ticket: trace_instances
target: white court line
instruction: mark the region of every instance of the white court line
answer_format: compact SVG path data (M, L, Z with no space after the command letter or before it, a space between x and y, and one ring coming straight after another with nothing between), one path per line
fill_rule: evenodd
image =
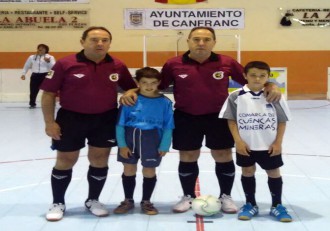
M330 181L330 177L316 177L318 176L311 177L303 175L291 174L285 174L281 173L282 176L294 177L299 178L307 178L319 180L326 180ZM264 172L258 171L254 174L259 175L266 175L266 173ZM214 171L203 170L202 172L201 170L198 172L210 173L214 173ZM162 171L162 173L177 173L177 171ZM236 173L241 173L240 171L236 171Z
M4 161L0 161L0 164L11 164L21 162L26 162L52 160L56 159L56 156L53 157L41 158L28 159L12 160ZM309 154L288 153L287 153L283 153L283 155L293 156L297 156L316 157L322 157L329 158L330 156L330 155L326 154L328 155ZM166 154L177 154L180 152L176 151L171 151ZM201 155L202 153L206 153L210 154L210 151L201 151ZM116 153L110 153L110 156L115 156L118 154ZM87 155L80 155L79 158L87 157ZM233 151L232 154L234 154L237 152Z
M25 185L13 187L10 188L0 189L0 193L5 192L17 190L27 188L45 184L50 184L50 180L46 182L38 183ZM282 174L282 176L290 177L303 178L307 178L311 179L318 180L330 181L330 177L310 177L302 175L290 174ZM176 171L162 171L162 173L172 173L176 174L178 172ZM117 173L119 174L109 174L109 177L122 175L122 173ZM84 177L82 178L72 178L72 181L80 180L86 178ZM256 172L257 175L266 175L266 173L262 172ZM214 171L201 171L199 172L210 173L214 173ZM141 174L142 173L137 173L137 175ZM239 173L238 171L237 173Z
M51 182L44 182L37 184L38 183L32 184L31 184L19 186L9 188L3 189L0 190L0 194L2 192L12 191L25 188L32 187L44 184L45 184L49 183L48 184Z
M37 186L39 185L50 184L50 181L46 181L46 182L37 183L24 185L20 186L12 187L10 188L0 189L0 193L3 192L11 191L27 188ZM71 182L72 181L75 181L83 179L85 179L85 177L80 177L82 178L75 177L77 178L72 178ZM109 177L114 176L121 176L122 174L123 173L119 173L117 174L109 174ZM138 173L136 174L140 174L142 173Z

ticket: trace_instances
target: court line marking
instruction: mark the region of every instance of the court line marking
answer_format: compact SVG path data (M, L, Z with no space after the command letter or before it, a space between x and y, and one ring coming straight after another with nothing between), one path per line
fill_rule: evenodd
M204 223L204 219L203 216L197 215L197 214L195 215L196 229L198 231L205 231ZM195 193L196 197L197 197L201 196L200 189L200 185L199 178L197 178L195 186Z
M50 184L50 181L45 181L47 182L36 183L18 186L8 188L0 189L0 193L3 192L18 190L22 189L36 186L46 184ZM307 178L311 179L316 180L330 181L330 177L313 177L301 175L293 174L283 174L282 172L282 176L290 177L303 178ZM109 177L120 176L123 174L121 173L112 173L107 176ZM78 180L85 179L85 177L74 177L76 178L72 178L72 181ZM162 171L162 173L170 173L177 174L177 171ZM256 174L257 175L266 175L266 173L261 171L257 171ZM200 173L214 173L214 171L200 171ZM137 173L137 175L140 175L142 173ZM241 173L238 171L236 171L236 173Z
M55 155L54 157L41 158L27 159L16 160L8 161L0 161L0 164L8 164L21 162L36 161L48 160L52 160L56 159ZM317 157L322 157L329 158L330 156L330 155L326 155L308 154L301 154L287 153L283 153L283 155L294 156L300 156ZM178 152L169 152L166 154L178 154ZM118 154L114 153L111 153L110 156L115 156ZM80 155L79 158L83 157L87 157L87 155ZM210 152L208 151L200 152L202 153L206 153L210 154ZM235 152L232 153L235 154Z

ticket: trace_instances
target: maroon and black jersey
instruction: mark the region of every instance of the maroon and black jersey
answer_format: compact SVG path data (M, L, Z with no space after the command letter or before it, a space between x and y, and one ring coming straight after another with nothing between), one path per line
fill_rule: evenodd
M247 82L246 81L243 76L243 67L234 59L228 56L212 53L208 60L202 63L196 61L189 58L189 51L184 54L184 55L173 58L166 62L162 69L162 79L160 89L165 89L171 84L173 84L173 92L175 100L175 108L181 111L194 115L202 115L206 114L217 113L220 111L223 104L228 96L229 78L230 77L237 82L243 85Z
M53 67L51 72L48 74L41 87L42 90L55 93L59 92L60 98L60 104L62 108L76 112L88 114L96 114L111 110L117 107L117 103L118 87L126 90L137 87L126 65L119 60L107 54L104 60L100 63L96 63L87 59L82 50L80 53L66 57L57 61Z

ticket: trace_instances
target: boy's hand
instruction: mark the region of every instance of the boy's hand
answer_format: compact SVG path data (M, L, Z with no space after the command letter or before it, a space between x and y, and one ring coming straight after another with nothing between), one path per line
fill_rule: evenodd
M119 147L119 152L122 157L126 159L129 159L132 155L132 154L131 150L127 147L121 147L120 149Z
M280 155L282 151L282 148L280 144L274 143L269 147L268 153L272 154L269 156L273 157L272 156Z
M167 152L165 151L159 151L159 155L162 157L166 155Z
M242 155L246 156L250 156L249 154L250 150L249 146L243 141L239 141L241 142L237 142L236 145L236 152Z

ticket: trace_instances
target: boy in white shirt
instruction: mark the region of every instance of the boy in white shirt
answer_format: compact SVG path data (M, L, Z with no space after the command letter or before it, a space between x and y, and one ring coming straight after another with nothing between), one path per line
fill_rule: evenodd
M237 165L242 166L242 176L241 180L246 199L246 203L241 209L238 215L238 219L243 220L249 220L259 212L255 197L256 183L255 179L256 163L265 170L268 176L268 185L271 193L272 203L270 214L282 222L291 222L292 218L288 213L286 208L281 203L283 181L280 172L280 168L283 164L281 153L282 151L282 142L285 130L286 123L290 118L290 113L287 105L283 97L276 103L268 103L263 93L264 85L268 81L270 74L270 68L267 63L259 61L254 61L247 64L244 69L244 76L249 83L230 94L220 112L219 117L227 119L229 127L235 141Z

